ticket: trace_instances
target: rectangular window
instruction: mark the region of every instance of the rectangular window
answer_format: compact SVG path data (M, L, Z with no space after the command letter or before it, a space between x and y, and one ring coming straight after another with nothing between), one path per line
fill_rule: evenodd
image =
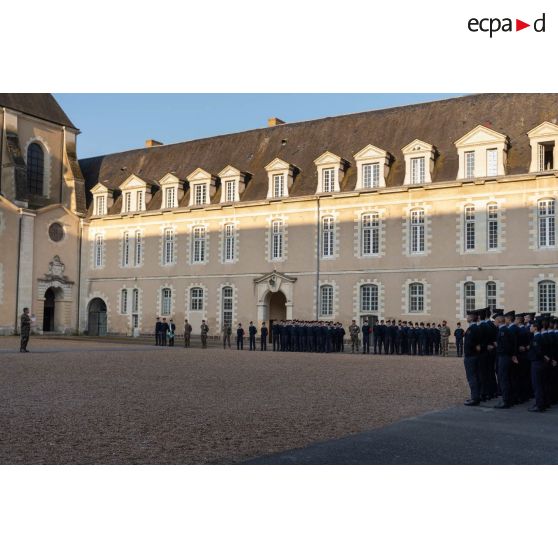
M424 285L421 283L412 283L409 287L409 313L420 313L424 311Z
M539 247L555 247L555 200L542 200L538 202L538 220L539 242Z
M206 241L206 231L205 227L195 227L193 230L192 263L202 263L205 261Z
M164 239L163 260L163 264L168 265L174 263L174 229L164 229Z
M142 262L142 235L141 231L136 231L135 236L135 264L136 266L140 266Z
M320 288L320 315L325 316L333 316L333 287L330 285L325 285Z
M227 286L222 289L222 309L223 325L231 326L233 318L233 291L232 287Z
M410 250L412 254L417 254L425 252L425 223L424 210L412 210L410 218Z
M475 300L476 300L475 285L473 282L468 282L464 284L464 309L466 315L470 311L474 310L476 305Z
M491 281L486 283L486 305L490 308L492 313L494 311L497 305L497 287L495 282Z
M362 256L367 256L379 254L379 237L380 233L379 216L376 212L372 214L366 214L362 216L361 245L362 243L361 252Z
M129 232L125 231L123 235L122 254L122 265L125 267L129 266L130 262L130 237Z
M228 202L234 202L235 200L235 181L227 181L225 184L225 201Z
M474 151L470 152L465 152L465 178L474 178L475 174L475 152Z
M555 282L551 281L542 281L538 283L538 300L539 312L550 312L554 313L556 310L556 289Z
M126 289L122 289L121 292L121 314L127 314L128 312L128 292Z
M230 262L234 261L235 251L235 224L226 224L224 228L224 240L223 251L224 249L223 258L223 262Z
M272 237L271 254L273 260L278 260L283 258L283 238L284 226L282 221L272 221Z
M171 315L172 299L172 293L170 288L163 288L161 294L161 315Z
M95 267L102 267L103 263L103 236L99 234L95 236L94 253L94 259Z
M335 226L333 217L324 217L322 220L322 257L334 257L335 230Z
M488 149L486 152L487 169L486 176L498 176L498 153L497 149Z
M554 142L548 142L546 143L539 143L537 147L538 151L538 171L541 172L554 169L554 156L553 158L554 150Z
M371 164L365 164L362 166L363 178L363 187L367 188L379 187L379 177L380 163L373 163Z
M190 311L203 311L203 289L197 287L191 289L190 294Z
M97 216L101 216L105 215L105 197L106 196L102 195L100 196L96 196L96 214Z
M378 289L377 285L362 285L361 288L361 302L360 304L361 312L365 313L374 312L378 312Z
M284 176L283 174L273 175L273 197L276 198L283 197L284 195Z
M131 211L132 193L130 192L125 192L124 199L124 211L127 213Z
M497 249L499 245L499 229L498 210L498 206L495 204L489 204L487 208L487 246L489 250L493 249Z
M139 311L139 290L137 289L133 289L132 294L132 312L134 313L138 313ZM137 327L137 326L138 325L134 326Z
M335 169L333 168L322 169L322 188L323 192L333 192L335 188Z
M202 205L206 203L206 191L207 185L205 184L199 184L195 186L194 195L194 204L197 205Z
M170 208L174 208L176 204L175 205L176 199L176 195L175 188L173 187L169 187L165 189L165 208L169 209Z
M421 184L425 182L425 157L420 157L416 158L411 158L411 184Z
M137 194L136 203L137 201L136 210L138 211L142 211L145 209L144 206L144 193L142 190L138 190Z
M472 205L465 208L465 250L468 251L475 250L475 209Z

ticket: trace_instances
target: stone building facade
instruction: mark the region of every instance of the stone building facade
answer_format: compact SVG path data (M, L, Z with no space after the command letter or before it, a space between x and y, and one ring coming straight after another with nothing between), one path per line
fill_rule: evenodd
M19 205L2 191L0 210L7 215L0 243L14 245L18 223L33 214L34 254L20 258L35 270L27 295L41 325L46 292L60 276L60 262L66 266L55 304L55 327L94 334L115 333L131 335L152 332L156 316L167 316L180 325L187 317L198 332L202 318L208 322L211 333L219 333L224 323L287 319L361 320L366 316L422 321L463 320L467 308L486 306L555 312L558 271L555 220L558 185L558 94L492 94L478 95L291 124L272 119L267 128L164 146L152 141L146 148L88 159L60 166L63 197L37 207ZM4 272L0 300L11 313L16 279ZM47 236L46 230L55 220L64 226L67 251ZM4 328L11 326L1 305ZM87 196L86 206L81 201L81 187ZM22 239L32 235L22 227Z

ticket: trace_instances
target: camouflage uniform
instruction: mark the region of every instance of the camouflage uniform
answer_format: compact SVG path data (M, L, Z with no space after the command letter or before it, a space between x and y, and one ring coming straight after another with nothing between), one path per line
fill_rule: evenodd
M441 326L440 330L441 340L441 355L444 356L448 356L448 352L449 338L451 332L450 328L446 325L447 326Z
M21 316L20 321L20 352L27 352L27 346L29 339L31 327L31 319L29 315L24 312Z
M360 328L359 326L355 324L351 324L349 327L349 332L351 340L352 352L355 353L355 347L357 352L358 352L360 347L359 338Z
M190 347L190 340L191 336L192 328L191 324L186 320L185 322L184 333L184 347Z

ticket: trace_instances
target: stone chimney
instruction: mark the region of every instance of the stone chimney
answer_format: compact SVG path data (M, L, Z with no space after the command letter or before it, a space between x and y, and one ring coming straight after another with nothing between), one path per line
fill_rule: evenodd
M163 143L153 139L147 139L145 142L145 147L148 148L159 146L163 145Z
M274 127L278 125L285 124L285 121L282 120L276 117L271 117L269 118L268 119L268 127Z

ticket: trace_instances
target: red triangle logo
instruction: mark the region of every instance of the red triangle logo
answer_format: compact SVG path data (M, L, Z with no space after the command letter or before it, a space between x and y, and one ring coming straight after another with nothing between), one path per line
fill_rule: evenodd
M516 19L516 31L519 31L524 29L531 26L530 25L530 24L523 22L522 20Z

